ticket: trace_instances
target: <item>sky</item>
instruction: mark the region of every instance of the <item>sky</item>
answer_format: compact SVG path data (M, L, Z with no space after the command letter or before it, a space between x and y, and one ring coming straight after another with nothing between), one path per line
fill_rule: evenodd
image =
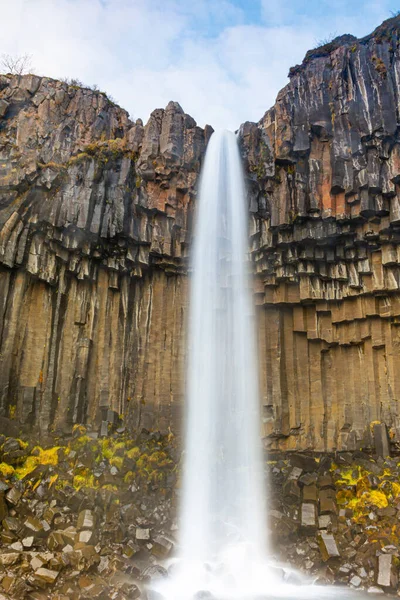
M77 78L87 85L95 84L129 112L132 119L142 118L145 123L153 109L165 107L170 100L177 101L201 126L208 125L236 130L243 121L258 121L273 104L279 90L288 83L287 74L290 67L301 62L307 50L328 37L348 33L361 37L368 34L400 7L400 3L392 0L225 0L0 0L1 27L0 54L31 55L34 73L56 78Z

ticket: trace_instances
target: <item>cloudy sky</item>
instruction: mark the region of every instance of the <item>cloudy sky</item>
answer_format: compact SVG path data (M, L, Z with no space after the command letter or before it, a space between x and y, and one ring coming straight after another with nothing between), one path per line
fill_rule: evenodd
M351 33L359 37L367 34L399 8L399 3L392 0L185 0L0 0L1 18L0 54L31 54L35 73L56 78L77 78L89 85L93 84L112 95L119 104L128 110L132 118L142 118L145 122L153 108L163 107L171 100L175 100L202 125L209 123L216 127L235 129L245 120L257 121L273 103L278 92L286 83L289 67L300 62L307 50L329 36Z

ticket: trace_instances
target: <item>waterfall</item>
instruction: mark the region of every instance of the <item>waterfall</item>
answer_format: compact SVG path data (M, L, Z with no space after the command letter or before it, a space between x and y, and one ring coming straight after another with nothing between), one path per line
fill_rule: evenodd
M246 197L240 156L235 135L228 131L212 134L208 147L202 174L193 249L188 349L188 379L184 468L180 521L179 555L167 579L153 584L149 600L234 600L348 598L335 588L321 588L305 585L300 577L269 562L263 466L261 441L257 360L255 344L255 322L249 274L247 267L247 241L248 231Z
M235 136L232 132L224 131L212 135L207 152L200 185L200 195L194 240L190 304L187 418L182 509L182 557L197 561L218 561L230 546L240 544L259 556L266 553L266 529L265 516L257 365L254 335L255 322L246 259L248 251L247 210L241 160Z
M180 549L179 563L162 592L169 598L187 600L203 589L222 598L245 598L257 580L268 549L266 532L264 480L260 428L259 397L254 314L247 263L248 214L241 160L235 134L227 130L212 134L208 147L202 173L193 248L188 349L188 378L184 470L181 508ZM265 563L262 572L265 586Z

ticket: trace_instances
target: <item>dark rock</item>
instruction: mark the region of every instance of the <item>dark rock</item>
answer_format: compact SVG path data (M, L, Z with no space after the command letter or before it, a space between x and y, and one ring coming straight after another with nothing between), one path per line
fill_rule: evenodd
M296 454L290 457L290 461L291 465L300 469L306 473L313 472L317 471L319 466L315 459L311 456L300 454Z
M375 448L376 454L381 457L386 457L390 456L390 445L388 433L387 428L385 423L379 423L375 424L373 429Z
M320 490L319 495L319 508L320 514L336 513L337 509L336 504L336 495L335 491L329 488L325 488Z

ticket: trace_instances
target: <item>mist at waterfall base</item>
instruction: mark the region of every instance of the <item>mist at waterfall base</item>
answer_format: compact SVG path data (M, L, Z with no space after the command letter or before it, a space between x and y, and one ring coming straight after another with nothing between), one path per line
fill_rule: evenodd
M255 320L246 259L248 255L246 199L243 172L236 136L227 130L213 134L208 145L200 183L200 191L194 239L189 317L188 364L185 453L180 521L179 554L169 569L169 577L152 585L151 599L184 600L201 599L233 600L253 600L267 598L322 598L338 597L338 589L300 585L300 575L295 584L287 581L288 573L269 560L270 552L267 535L263 458L260 434L258 372L255 342Z

